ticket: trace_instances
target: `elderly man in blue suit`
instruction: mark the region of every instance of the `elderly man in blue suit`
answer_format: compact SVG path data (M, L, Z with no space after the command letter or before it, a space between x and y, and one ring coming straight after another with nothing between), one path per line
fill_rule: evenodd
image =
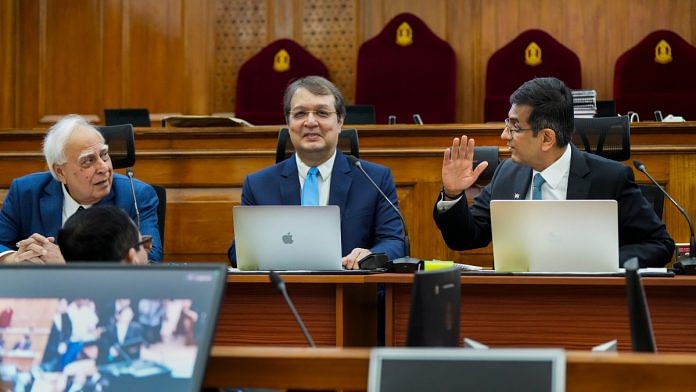
M30 174L13 181L0 212L0 264L27 261L38 263L61 263L65 261L55 240L57 233L67 219L80 209L89 208L94 205L114 205L124 210L132 219L136 219L134 201L128 178L119 174L114 174L105 140L99 131L78 116L72 115L63 118L50 128L44 140L43 149L49 171ZM153 187L134 179L135 193L140 211L140 229L142 234L153 236L153 246L147 257L153 261L161 261L162 251L158 229L157 214L158 199Z
M371 253L384 252L391 259L404 256L403 225L397 213L370 183L363 173L358 170L337 147L340 132L346 112L342 93L329 81L319 76L309 76L295 81L287 87L284 98L284 105L291 141L296 151L289 159L250 175L245 180L242 193L242 205L306 205L301 196L308 178L318 183L318 199L315 205L336 205L340 207L343 263L345 269L359 269L357 261ZM386 167L363 161L362 166L394 204L398 203L395 186L390 170ZM229 250L229 257L233 265L237 265L234 242Z

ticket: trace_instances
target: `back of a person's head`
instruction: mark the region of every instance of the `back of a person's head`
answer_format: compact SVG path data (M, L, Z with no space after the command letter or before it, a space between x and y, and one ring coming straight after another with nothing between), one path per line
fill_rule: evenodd
M122 261L126 256L130 248L136 247L139 241L139 231L128 215L120 209L114 206L95 206L78 212L67 220L57 236L57 243L66 262L93 261L104 261L115 262Z
M559 79L552 77L532 79L521 85L510 97L510 104L532 106L532 111L528 122L535 132L545 128L553 129L556 133L556 140L559 147L565 146L571 141L574 128L573 98L570 89Z

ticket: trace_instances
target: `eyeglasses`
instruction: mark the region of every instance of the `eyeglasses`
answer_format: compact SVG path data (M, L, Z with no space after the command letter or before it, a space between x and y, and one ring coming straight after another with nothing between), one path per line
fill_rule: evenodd
M147 252L151 251L153 247L153 240L151 235L143 235L141 240L136 244L135 248L137 249L142 246Z
M504 120L505 126L505 128L509 130L511 134L520 133L524 131L533 130L535 129L533 128L519 128L519 123L515 120L509 119L511 118L507 118Z
M297 121L303 120L308 118L310 113L320 120L324 120L329 119L332 115L338 112L325 110L319 109L321 110L302 110L291 112L289 112L290 117L294 120L299 120Z

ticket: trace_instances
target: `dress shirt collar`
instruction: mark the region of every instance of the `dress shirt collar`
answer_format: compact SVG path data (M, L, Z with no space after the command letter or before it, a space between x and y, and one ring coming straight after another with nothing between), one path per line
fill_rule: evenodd
M63 194L64 197L62 213L62 224L64 224L66 220L76 212L81 207L90 209L91 205L82 205L75 201L69 193L65 184L62 184Z
M539 172L545 180L546 184L550 188L555 190L564 185L563 182L565 179L565 185L567 188L567 181L570 169L571 157L571 148L567 145L564 152L559 159L558 159L552 164L541 172L534 170L533 169L532 178Z
M331 175L331 174L336 156L336 150L330 158L320 165L317 168L320 174L320 181L325 182ZM296 153L295 157L298 169L298 174L300 178L302 184L303 184L308 172L310 167L303 162Z

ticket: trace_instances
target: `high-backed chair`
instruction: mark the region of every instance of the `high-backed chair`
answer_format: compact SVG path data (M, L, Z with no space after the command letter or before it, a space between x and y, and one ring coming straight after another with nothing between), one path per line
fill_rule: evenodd
M660 30L649 34L635 46L620 56L616 62L614 76L614 95L617 113L637 112L642 119L652 119L654 111L661 110L664 115L670 114L682 116L688 120L696 120L696 48L675 33L667 30Z
M344 129L339 133L338 148L345 154L352 155L359 159L359 143L357 129ZM276 151L276 164L290 157L294 151L294 147L291 142L288 128L280 128Z
M104 135L105 142L109 147L109 155L111 159L113 169L120 169L124 168L132 174L132 168L136 161L134 133L132 124L121 124L123 125L105 126L96 127ZM159 204L157 212L158 218L158 229L163 248L164 248L164 226L166 214L166 192L164 188L160 186L152 185L157 195Z
M630 159L630 124L628 116L620 117L586 118L577 118L574 120L575 126L575 132L573 138L573 142L578 146L590 153L602 156L606 158L618 161L624 161Z
M395 115L398 122L411 123L413 114L419 114L425 123L455 123L456 107L456 60L454 51L448 43L435 35L421 19L411 13L402 13L393 18L377 36L363 43L359 49L357 70L356 103L375 105L377 123L387 123L389 115Z
M496 146L476 146L474 152L474 167L478 166L478 164L484 161L488 161L488 166L481 174L475 183L471 187L466 190L466 195L469 200L471 200L480 193L480 192L490 181L499 163L499 148Z
M573 138L573 143L587 152L605 157L605 158L620 161L624 161L630 159L630 123L628 115L620 117L588 118L577 118L574 120L575 124L575 130ZM651 184L638 184L643 194L653 207L657 216L662 220L664 201L664 194L655 186Z
M316 75L328 78L328 69L320 60L294 41L287 39L281 39L271 43L244 63L240 68L237 78L235 116L256 125L281 124L285 123L282 100L285 89L290 82L303 76Z
M109 126L114 125L130 124L134 127L150 127L151 123L148 109L144 108L120 108L118 109L104 109L105 125Z
M551 76L560 79L571 89L581 89L581 73L580 60L575 53L542 30L532 29L524 32L494 53L488 60L486 74L484 109L484 122L500 121L506 117L510 107L509 100L510 95L522 84L526 81L534 78Z

